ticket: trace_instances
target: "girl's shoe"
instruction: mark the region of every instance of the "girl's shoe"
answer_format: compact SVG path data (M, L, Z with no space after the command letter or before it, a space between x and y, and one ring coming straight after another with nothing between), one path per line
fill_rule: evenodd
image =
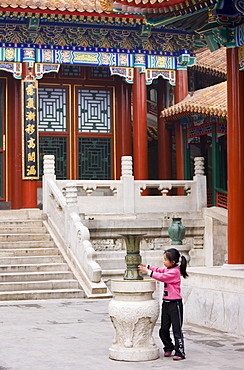
M178 360L176 361L181 360L185 359L186 358L178 356L173 356L173 360Z
M170 357L172 353L171 351L168 351L164 352L164 357Z

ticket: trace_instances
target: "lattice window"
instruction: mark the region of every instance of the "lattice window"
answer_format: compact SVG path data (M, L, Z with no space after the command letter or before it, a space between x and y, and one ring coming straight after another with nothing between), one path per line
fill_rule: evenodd
M65 88L47 87L39 87L38 91L39 101L39 131L52 132L65 132L67 129L67 107L66 98L67 92Z
M110 71L108 67L94 66L95 67L91 67L91 76L97 78L107 78L111 76Z
M63 65L61 66L62 76L77 77L81 76L81 68L80 66L68 65Z
M67 138L65 137L55 137L57 136L50 137L44 136L40 136L39 138L40 152L40 179L42 179L43 171L43 157L45 154L49 155L51 154L55 156L55 172L57 179L67 179Z
M111 98L109 90L96 90L78 89L78 132L103 133L111 133Z
M78 173L79 179L100 179L98 180L107 179L111 179L111 138L83 138L79 137L79 144L78 148L79 152Z

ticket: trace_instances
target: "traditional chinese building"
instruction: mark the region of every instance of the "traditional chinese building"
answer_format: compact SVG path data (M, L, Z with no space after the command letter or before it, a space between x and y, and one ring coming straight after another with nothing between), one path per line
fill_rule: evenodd
M107 1L96 4L92 2L80 2L75 6L68 2L52 3L33 1L29 4L24 0L19 3L1 1L1 34L0 38L1 54L2 128L3 146L1 150L1 199L11 202L11 208L37 207L37 188L41 187L42 159L44 154L55 154L58 178L92 178L101 179L120 177L120 159L122 155L133 155L135 179L148 178L147 103L147 88L154 80L159 78L160 92L167 97L175 84L177 71L186 70L186 65L194 62L194 52L207 45L202 36L195 34L193 39L183 37L181 32L165 30L164 26L148 26L142 5L134 9L120 9L120 5ZM133 109L131 114L131 94L133 102ZM164 102L159 111L169 103Z
M216 205L227 208L227 85L226 81L215 85L198 90L192 94L190 94L181 102L163 110L162 115L169 127L173 125L175 120L180 118L183 126L184 150L184 161L185 179L190 179L193 177L194 157L204 157L205 161L205 172L207 180L208 198L208 206Z
M239 215L240 223L244 218L242 200L236 200L236 193L241 196L243 184L242 163L243 110L242 106L243 68L242 46L243 42L243 6L241 1L193 0L169 0L134 2L105 0L84 2L33 0L10 1L0 0L0 77L1 117L0 164L1 178L0 195L2 201L10 202L13 209L37 207L38 191L41 186L42 160L44 154L55 154L57 177L64 179L86 178L91 179L118 178L120 174L120 160L122 155L133 155L135 179L146 179L149 175L148 167L147 88L157 79L157 92L158 178L165 179L172 177L171 162L171 137L164 118L158 115L164 108L181 101L188 95L188 67L194 64L195 53L206 49L215 50L223 45L227 48L228 132L228 183L230 263L244 262L244 251L232 247L241 244L241 233L237 232L235 214ZM184 123L179 119L174 122L175 151L176 155L175 166L176 179L181 179L185 177L184 154Z

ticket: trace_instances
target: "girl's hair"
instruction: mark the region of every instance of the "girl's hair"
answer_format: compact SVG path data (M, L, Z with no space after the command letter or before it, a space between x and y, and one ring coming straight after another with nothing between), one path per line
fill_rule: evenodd
M172 263L175 262L175 266L178 262L179 263L180 258L181 258L180 267L180 271L181 275L185 278L189 276L188 275L186 271L187 263L186 259L178 250L174 248L167 249L164 253L169 261Z

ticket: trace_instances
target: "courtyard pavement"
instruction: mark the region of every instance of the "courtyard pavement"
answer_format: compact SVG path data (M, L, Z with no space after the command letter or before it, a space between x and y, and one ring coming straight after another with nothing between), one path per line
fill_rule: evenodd
M108 314L109 299L96 300L80 299L68 300L56 300L0 302L0 370L135 370L158 369L177 369L232 370L244 368L244 338L212 330L188 325L184 325L186 359L178 362L163 357L162 347L158 337L159 321L155 327L154 336L156 342L160 349L160 358L154 361L142 362L122 362L109 359L109 350L115 331Z

